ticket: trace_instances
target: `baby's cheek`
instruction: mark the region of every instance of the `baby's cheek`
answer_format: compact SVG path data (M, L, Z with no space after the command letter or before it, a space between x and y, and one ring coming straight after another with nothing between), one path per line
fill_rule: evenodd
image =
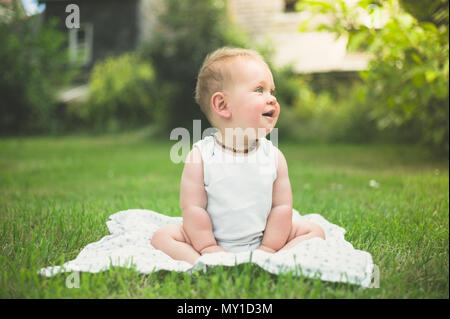
M253 114L254 112L255 117L258 116L262 116L262 115L266 109L265 105L263 104L265 103L260 102L255 105L253 109Z

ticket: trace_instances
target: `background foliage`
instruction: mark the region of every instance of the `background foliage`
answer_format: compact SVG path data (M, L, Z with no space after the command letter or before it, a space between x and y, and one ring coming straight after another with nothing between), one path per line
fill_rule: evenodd
M366 87L363 102L371 105L370 116L376 121L378 130L390 129L409 131L410 141L423 143L433 148L437 153L448 153L449 147L448 117L449 109L448 78L449 74L448 9L448 1L434 0L425 9L422 2L410 1L360 1L353 7L349 7L345 1L311 1L307 0L299 2L298 10L308 10L318 14L327 14L335 19L331 25L319 25L317 30L333 32L340 36L349 36L349 50L364 50L373 55L368 70L360 73ZM369 17L364 23L356 13L362 10ZM400 5L404 5L407 10L418 16L417 18L404 10Z
M77 128L98 132L108 132L148 125L159 126L160 136L166 138L172 129L180 126L192 129L193 118L209 124L193 99L197 73L205 56L216 48L226 45L258 49L267 60L273 72L277 89L276 95L283 109L278 125L280 138L303 142L380 142L423 143L441 155L448 154L449 126L448 90L449 56L448 27L448 2L441 0L424 1L406 0L360 0L350 7L345 0L305 0L297 2L297 10L309 10L313 16L324 15L331 17L333 23L319 26L314 30L331 32L348 38L348 50L367 52L372 56L368 69L359 73L332 72L324 74L295 74L289 66L280 68L272 65L273 47L270 43L257 45L228 19L226 0L184 1L168 0L161 2L163 6L150 41L136 52L108 58L97 63L89 77L89 100L58 106L55 101L55 89L74 77L67 64L64 35L59 34L51 25L43 25L38 32L31 19L17 19L0 24L1 56L0 92L2 97L0 112L1 134L11 134L45 132L61 133L63 128L69 130ZM299 31L310 30L307 20Z
M22 19L14 16L12 21L0 20L0 134L9 134L38 133L58 130L61 124L58 118L58 112L55 94L57 87L69 82L75 76L75 71L69 67L66 51L65 35L55 30L55 23L44 24L39 27L34 19Z
M90 76L89 98L86 103L76 104L69 109L68 113L84 122L98 132L111 131L143 125L151 122L160 120L161 110L165 103L164 95L165 91L157 83L153 66L149 61L143 60L137 53L131 53L116 57L110 57L96 64Z

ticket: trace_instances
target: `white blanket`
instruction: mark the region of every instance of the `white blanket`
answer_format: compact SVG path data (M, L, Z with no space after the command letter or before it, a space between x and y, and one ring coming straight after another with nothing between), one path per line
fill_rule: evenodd
M225 252L204 255L199 258L194 265L173 259L161 251L153 248L150 243L153 234L159 227L171 223L182 223L182 217L169 217L150 210L132 209L113 214L106 224L111 234L98 241L87 245L74 260L67 262L60 266L42 268L38 273L49 277L61 272L88 272L95 273L109 269L110 266L133 267L141 273L148 274L153 271L164 270L182 272L192 272L198 269L206 270L217 265L233 266L237 264L252 262L269 272L275 274L292 271L292 275L300 275L317 278L326 281L356 284L362 287L370 287L374 266L371 255L367 252L354 249L352 245L344 239L344 229L327 221L321 216L317 214L310 214L302 216L294 209L293 220L312 221L322 226L326 236L326 240L315 238L302 242L290 249L272 254L261 251L235 253Z

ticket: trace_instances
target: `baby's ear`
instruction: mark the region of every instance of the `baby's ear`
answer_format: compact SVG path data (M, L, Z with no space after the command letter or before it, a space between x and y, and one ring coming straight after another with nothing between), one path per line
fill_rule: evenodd
M216 92L212 95L211 99L211 103L213 111L213 112L217 113L220 117L225 118L231 118L231 110L228 106L225 99L223 92Z

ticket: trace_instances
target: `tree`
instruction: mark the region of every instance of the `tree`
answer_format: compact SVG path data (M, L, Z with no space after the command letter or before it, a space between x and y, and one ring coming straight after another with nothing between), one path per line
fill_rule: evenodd
M362 0L357 2L354 7L349 7L345 0L333 1L328 0L318 1L303 0L299 5L302 10L309 10L317 14L326 14L332 17L332 24L321 24L317 29L335 33L339 36L345 35L349 37L348 50L362 50L373 54L368 69L360 73L367 86L366 103L372 103L371 116L376 119L379 129L392 128L408 129L417 141L432 147L436 152L449 155L449 48L448 5L439 0L432 1L429 9L419 14L421 6L415 1L401 1L409 10L419 15L419 20L405 11L397 0L375 1ZM363 23L358 17L363 12L367 15L369 23ZM388 17L381 27L376 20L380 17Z

